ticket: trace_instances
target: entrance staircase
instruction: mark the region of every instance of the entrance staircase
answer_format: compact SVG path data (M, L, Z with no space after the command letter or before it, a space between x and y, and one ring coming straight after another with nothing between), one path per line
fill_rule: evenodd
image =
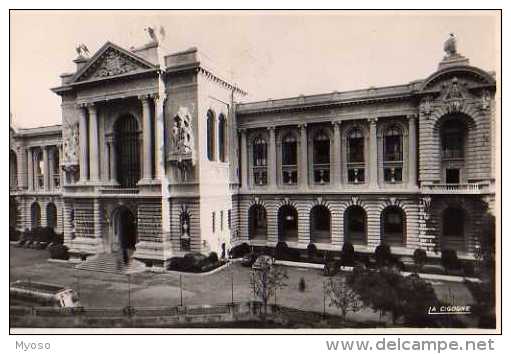
M145 265L144 263L134 259L131 259L129 263L125 264L120 256L114 253L102 253L97 255L96 255L89 258L85 261L75 266L75 269L110 273L119 274L130 274L144 272L145 270Z

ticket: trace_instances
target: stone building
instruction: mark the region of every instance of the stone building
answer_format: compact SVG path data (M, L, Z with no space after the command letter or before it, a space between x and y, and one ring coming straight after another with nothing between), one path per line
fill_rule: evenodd
M47 224L61 231L72 256L81 258L100 253L112 253L126 246L134 250L133 256L151 266L162 266L172 257L191 251L224 253L232 246L245 242L252 245L273 247L282 240L291 248L306 249L311 242L320 250L340 251L344 242L350 241L358 252L372 252L379 243L389 244L395 254L412 254L416 248L423 248L434 258L440 249L455 248L460 257L471 258L478 244L477 235L485 212L495 213L495 75L472 66L450 43L436 71L425 78L400 85L240 104L246 92L226 80L196 48L163 56L156 40L140 48L125 49L108 42L91 57L80 54L75 60L76 72L61 75L62 85L51 90L62 98L62 126L58 126L11 131L11 221L19 230Z

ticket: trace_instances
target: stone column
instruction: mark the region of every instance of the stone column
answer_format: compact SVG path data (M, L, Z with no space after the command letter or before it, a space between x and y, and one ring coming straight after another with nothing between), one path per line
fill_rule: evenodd
M307 188L308 184L308 159L307 128L307 124L303 124L299 125L300 131L300 149L298 157L298 165L299 169L298 174L299 185L303 188Z
M99 177L99 148L98 125L98 119L96 106L94 104L90 104L87 106L89 115L89 133L90 169L90 180L94 182L98 182L100 178Z
M53 179L54 173L54 161L55 155L53 146L52 148L48 147L48 159L49 157L48 166L48 175L49 189L52 190L55 188L54 183L54 177Z
M44 166L43 173L43 182L44 190L47 191L49 190L49 183L50 179L49 166L48 149L47 145L42 147L43 153L43 168Z
M18 150L18 155L19 157L17 161L17 180L18 188L22 190L25 186L26 188L25 179L26 173L24 170L27 163L26 152L23 148Z
M276 160L276 150L275 131L275 127L271 126L273 127L268 127L269 133L269 154L267 163L268 173L268 183L270 188L272 189L276 188L276 184L277 178L276 174L277 170L276 165L277 165Z
M116 161L115 146L115 142L113 138L109 141L108 146L109 146L110 166L110 182L113 184L117 184L117 172Z
M150 99L150 95L143 95L138 97L142 104L143 135L143 179L146 183L152 179L152 159L151 124L152 116L151 118Z
M409 127L408 136L409 147L408 162L408 173L409 171L408 180L408 184L410 188L416 188L417 184L417 163L416 156L417 158L416 124L416 116L411 114L408 118Z
M241 185L243 189L248 189L248 177L249 173L248 168L248 161L247 144L246 129L240 129L241 139L241 169L242 181Z
M378 183L377 179L378 177L377 150L377 139L376 130L377 118L370 118L369 121L370 126L369 133L369 148L370 146L369 153L369 188L378 188Z
M331 184L334 186L342 184L341 171L341 145L340 122L333 122L334 131L333 152L333 166L332 170L333 170L331 178Z
M59 182L60 188L63 188L64 180L64 175L63 171L61 167L61 162L63 159L63 148L62 144L59 144L58 146L59 156L59 160L57 165L59 170L59 176L60 184Z
M83 183L87 182L88 178L88 173L89 167L88 165L89 161L88 152L87 129L88 131L87 124L87 112L83 104L81 107L79 125L79 134L80 156L79 160L80 168L80 182Z
M27 162L28 168L27 166L28 182L28 190L31 191L34 189L34 176L33 151L30 147L26 149L27 155Z

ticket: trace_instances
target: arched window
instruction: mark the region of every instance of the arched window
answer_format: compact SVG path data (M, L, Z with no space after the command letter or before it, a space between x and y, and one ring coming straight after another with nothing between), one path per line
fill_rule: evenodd
M224 115L220 114L218 122L218 142L219 154L219 158L221 162L225 162L226 160L226 119Z
M207 157L209 161L214 161L215 159L215 118L214 113L210 110L207 114Z
M41 226L41 212L39 204L36 202L34 202L31 206L31 228L33 229L37 228Z
M190 216L188 212L187 211L183 211L180 215L181 234L180 243L181 251L190 251L191 244L190 229Z
M253 141L253 167L254 185L267 185L267 144L265 140L261 136L257 136Z
M317 205L312 208L310 214L310 236L311 242L322 243L327 243L331 242L331 214L328 208L322 205Z
M119 117L115 123L114 128L116 147L117 180L122 188L135 188L140 178L140 143L138 121L130 114Z
M297 184L297 142L296 137L292 134L287 134L282 140L282 180L284 184Z
M44 187L45 170L43 154L42 150L38 148L34 152L34 169L35 173L34 175L36 183L35 184L36 189L43 189Z
M367 215L364 209L361 206L353 205L346 209L344 214L345 236L345 241L353 244L360 245L365 245L367 242Z
M384 144L383 148L384 160L383 158L384 178L385 182L393 183L402 181L403 157L403 137L401 129L397 126L390 126L384 133Z
M249 239L266 239L267 235L267 220L266 211L264 207L256 204L250 207L248 214L249 222Z
M325 132L321 131L314 137L313 144L313 160L314 182L320 184L329 183L330 179L330 140L328 136Z
M364 183L365 179L365 169L364 136L362 132L359 128L354 128L347 134L347 160L348 182L351 183Z
M279 208L278 215L278 237L279 241L287 242L288 241L297 241L298 237L298 215L297 211L293 206L289 205L285 205Z
M10 189L17 189L18 185L17 176L17 159L16 155L14 151L10 150L9 161L9 170L10 168L9 181Z
M382 243L391 246L406 246L406 217L404 211L400 208L396 206L389 206L382 211L381 220L381 233Z
M456 184L461 183L461 177L464 166L464 156L465 134L466 132L464 123L455 117L447 120L443 123L440 129L442 168L445 178L445 183L452 183Z
M449 207L442 213L442 230L441 245L442 249L452 249L456 250L461 251L465 250L465 212L461 208L455 207Z
M14 198L10 198L9 201L9 224L10 228L15 228L19 225L17 225L18 215L18 208L16 200Z
M54 203L48 203L46 210L47 226L54 229L57 225L57 209Z

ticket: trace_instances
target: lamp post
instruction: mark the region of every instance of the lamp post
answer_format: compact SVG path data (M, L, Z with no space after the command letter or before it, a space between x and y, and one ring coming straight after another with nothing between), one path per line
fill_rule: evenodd
M182 279L182 275L181 273L179 278L180 290L180 305L182 308L183 304L183 296Z

